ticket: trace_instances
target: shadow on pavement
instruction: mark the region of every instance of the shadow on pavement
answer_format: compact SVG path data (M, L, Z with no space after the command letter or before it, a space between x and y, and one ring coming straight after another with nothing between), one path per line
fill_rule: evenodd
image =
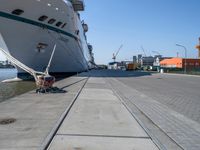
M65 86L61 88L63 90L68 87L72 85L74 85L87 79L88 78L83 78L85 79L82 79L72 83Z
M149 72L135 71L131 71L115 70L92 70L88 72L84 72L78 75L80 77L89 77L87 76L94 77L135 77L150 76L155 73L153 72Z

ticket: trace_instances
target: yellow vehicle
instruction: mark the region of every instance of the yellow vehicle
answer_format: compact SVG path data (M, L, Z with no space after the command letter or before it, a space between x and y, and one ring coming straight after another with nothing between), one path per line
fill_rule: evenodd
M138 66L138 64L136 63L129 63L128 65L127 63L126 70L130 71L128 70L136 70Z

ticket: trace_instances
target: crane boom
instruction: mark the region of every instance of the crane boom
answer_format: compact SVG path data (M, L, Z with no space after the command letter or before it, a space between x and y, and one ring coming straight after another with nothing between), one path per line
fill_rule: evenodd
M145 58L146 56L146 54L144 49L142 45L141 48L143 51Z
M123 45L122 44L115 55L115 57L116 57L121 49L122 49Z
M113 58L112 58L114 61L115 63L116 58L123 46L124 45L121 45L118 50L115 54L113 52Z

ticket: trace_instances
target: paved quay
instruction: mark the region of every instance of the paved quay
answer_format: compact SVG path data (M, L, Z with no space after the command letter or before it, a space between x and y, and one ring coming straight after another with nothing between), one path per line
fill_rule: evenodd
M27 149L34 150L38 149L61 150L118 150L134 150L158 149L169 150L200 150L200 122L198 118L200 117L200 94L198 89L200 89L200 78L195 76L189 76L161 74L146 72L103 70L94 70L89 72L65 79L56 83L58 87L65 89L67 93L37 95L33 91L0 103L0 119L5 118L15 118L16 122L9 125L0 125L0 149L6 150L23 149Z
M48 142L50 136L51 136L59 122L61 117L65 111L71 104L73 100L86 81L87 77L71 77L60 81L55 84L57 87L61 88L66 91L66 93L46 94L37 94L33 91L27 93L5 101L0 103L0 119L12 118L16 119L16 122L6 125L0 125L0 150L34 150L43 149Z
M149 131L164 145L166 149L171 149L175 150L179 149L196 150L200 150L200 125L199 121L200 113L200 95L199 91L200 87L200 78L196 76L174 75L162 74L158 74L147 72L134 72L112 71L105 71L100 73L96 72L96 76L105 76L106 80L110 83L113 89L122 99L131 112L135 114L142 122Z
M84 88L74 104L72 108L60 127L58 131L54 137L48 149L51 150L59 149L60 150L123 150L134 150L132 149L141 150L157 150L158 148L153 142L149 136L141 126L126 108L115 94L112 89L109 85L104 78L90 77ZM86 76L93 74L87 73Z

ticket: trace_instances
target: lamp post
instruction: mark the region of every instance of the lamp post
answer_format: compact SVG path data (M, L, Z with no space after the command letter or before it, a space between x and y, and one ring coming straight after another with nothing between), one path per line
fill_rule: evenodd
M184 65L185 63L184 68L184 74L188 73L187 72L187 66L186 62L187 56L187 50L185 46L178 44L175 45L183 48L184 48L185 52L185 60Z

